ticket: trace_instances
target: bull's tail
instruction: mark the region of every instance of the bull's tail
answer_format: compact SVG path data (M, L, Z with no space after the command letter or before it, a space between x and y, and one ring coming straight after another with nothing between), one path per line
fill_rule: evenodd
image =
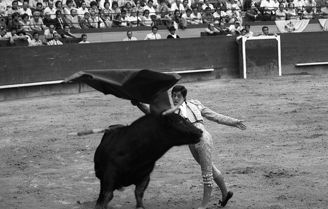
M92 134L98 133L102 133L106 131L107 129L107 128L105 129L95 129L87 130L76 132L72 132L67 135L74 136L80 136Z

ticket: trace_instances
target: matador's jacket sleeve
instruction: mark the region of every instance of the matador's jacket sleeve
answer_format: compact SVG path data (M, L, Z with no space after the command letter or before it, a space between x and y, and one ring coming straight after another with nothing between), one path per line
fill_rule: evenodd
M192 104L194 104L200 111L202 116L207 119L218 123L221 124L231 126L235 126L233 125L237 122L240 122L240 120L227 116L217 113L209 108L203 105L200 101L196 100L192 100L188 101Z

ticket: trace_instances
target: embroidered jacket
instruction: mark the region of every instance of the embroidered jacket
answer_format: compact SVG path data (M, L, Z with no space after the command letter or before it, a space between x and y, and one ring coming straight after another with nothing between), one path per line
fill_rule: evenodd
M240 120L230 117L220 114L219 114L215 112L209 108L205 107L200 101L196 100L188 100L190 101L186 101L186 108L189 108L193 114L197 122L198 121L203 121L203 117L204 117L209 120L216 122L220 124L229 125L229 126L233 125ZM185 113L182 112L184 111L180 111L180 114L185 117L186 117ZM192 121L190 122L194 122L196 121Z

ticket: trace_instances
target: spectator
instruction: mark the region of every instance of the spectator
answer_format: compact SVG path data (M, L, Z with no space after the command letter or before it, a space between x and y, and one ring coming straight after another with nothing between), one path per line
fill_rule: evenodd
M129 31L128 29L127 33L127 37L124 38L123 41L137 41L137 38L132 35L132 31Z
M45 8L44 8L42 3L41 2L37 2L36 7L34 11L39 11L40 12L40 16L43 17L43 16L44 12L43 14Z
M48 28L44 31L44 38L47 40L49 40L54 38L54 33L57 33L57 30L56 32L54 24L50 24Z
M90 4L90 6L89 11L91 16L92 16L92 12L94 12L94 13L97 17L100 13L98 7L98 5L96 1L92 1Z
M262 11L263 17L261 18L265 21L272 20L274 19L274 13L276 9L275 8L275 3L271 0L262 0L260 6L260 7L263 12Z
M29 7L33 9L31 10L34 10L38 7L37 4L40 3L42 4L42 8L43 7L47 5L41 0L29 0Z
M144 26L151 26L152 24L152 20L150 16L149 10L144 10L143 15L141 18L141 25Z
M10 44L14 44L14 42L15 40L20 38L17 33L18 30L13 28L12 27L11 32L10 37L11 35L10 40Z
M138 17L136 12L134 10L128 18L127 16L128 25L131 27L136 27L139 23L141 21L139 17Z
M247 37L246 34L247 34L246 29L242 29L239 36L236 37L236 41L238 42L242 37Z
M218 35L222 32L216 28L214 24L215 23L209 23L207 29L206 27L205 31L207 34L208 35Z
M67 18L68 15L71 15L71 10L76 8L73 6L73 0L67 0L66 3L66 7L64 7L63 12L64 17Z
M127 11L123 10L122 9L121 14L117 14L113 21L113 24L116 26L123 27L127 27L129 22L128 21L127 14L126 16L126 12Z
M12 36L11 37L11 33L7 32L6 28L2 26L0 26L0 40L9 40L7 41L11 40Z
M136 5L135 9L137 13L138 18L140 15L141 17L144 11L144 9L141 5L141 4L140 0L138 0L136 1Z
M158 31L158 27L154 26L152 28L152 33L147 34L145 38L145 40L154 40L161 39L161 35L157 33Z
M172 24L172 20L170 16L169 11L165 11L167 12L161 12L159 17L156 20L156 24L153 25L160 26L158 25L171 26Z
M90 10L90 16L89 20L92 27L95 28L105 28L105 25L102 19L96 14L95 10Z
M112 27L113 22L112 19L112 11L110 7L110 3L106 1L104 4L104 8L105 9L101 10L101 17L103 20L106 27L108 28Z
M242 30L242 26L241 26L239 21L235 21L235 23L229 26L229 32L233 34L235 33L239 35L241 30Z
M32 39L28 39L28 46L42 46L43 44L42 42L39 38L39 34L38 32L34 32L32 37L33 37Z
M250 37L254 36L253 35L253 33L250 29L250 25L249 24L245 24L244 29L245 27L246 32L245 36Z
M213 14L214 22L213 23L217 24L225 17L221 17L221 9L220 7L216 7L215 10L215 12ZM225 13L223 10L222 12Z
M53 1L50 1L49 0L48 5L44 10L43 12L44 16L48 13L49 14L51 19L55 19L56 17L56 12L57 10L54 6L54 5Z
M35 31L39 32L43 31L46 27L43 23L43 22L40 16L42 14L38 11L34 11L33 16L30 21L30 25L32 30Z
M207 7L202 15L202 20L204 24L214 23L214 17L213 17L211 9L208 7Z
M269 29L268 26L263 26L262 29L262 33L258 35L261 36L265 36L274 35L269 33Z
M113 11L112 19L115 19L113 18L117 15L115 14L120 14L121 12L120 7L119 9L118 2L117 1L113 1L112 4L112 13Z
M234 0L230 0L226 2L226 10L225 12L228 18L227 17L227 22L232 23L234 23L236 21L241 21L240 8L238 4L238 1ZM265 1L267 0L262 0Z
M192 24L201 24L203 23L202 19L202 15L198 12L198 8L197 7L193 7L192 10L192 14L190 15L192 19L191 25Z
M157 10L159 18L160 18L160 17L162 14L163 13L167 14L170 10L170 9L167 4L166 1L162 0L160 3L160 4L157 8Z
M27 15L26 13L22 15L21 21L19 21L20 26L20 30L24 31L25 32L31 32L32 30L28 14Z
M305 5L305 4L304 0L294 0L293 2L295 7L297 11L297 13L300 17L304 11Z
M204 4L202 6L202 10L206 10L207 6L208 8L209 6L210 10L214 10L214 6L208 1L210 0L204 0Z
M63 6L62 1L58 0L55 2L55 7L56 11L60 11L62 15L63 13L64 15L64 10ZM57 12L56 13L57 15Z
M180 11L179 10L175 10L174 13L173 18L172 16L173 25L176 29L181 28L181 29L185 29L187 27L187 23L185 19L182 16Z
M260 19L262 19L262 15L260 11L260 7L259 4L254 3L254 5L245 6L250 8L246 11L246 15L244 15L252 21L262 20ZM248 1L246 1L245 4L248 3ZM252 3L250 0L249 2Z
M70 32L70 28L69 25L64 25L64 30L60 33L62 34L60 34L62 38L75 38L77 37Z
M85 16L81 19L80 24L80 25L82 29L89 29L94 28L90 21L90 14L89 12L85 12L84 15Z
M9 15L8 17L8 28L10 29L14 29L19 30L20 28L20 16L18 12L14 13L11 15L11 19Z
M229 33L229 28L226 27L225 22L221 21L217 27L216 25L216 29L220 31L220 34L224 35Z
M192 10L191 9L187 9L185 13L183 15L182 13L182 18L184 18L186 22L187 25L191 25L193 21L192 16L191 18Z
M131 3L130 2L126 2L124 7L121 8L125 8L124 9L126 12L127 17L129 17L131 14L135 9L133 9Z
M279 4L279 8L276 12L276 20L286 20L287 13L285 9L284 10L284 5L285 4L281 3Z
M304 3L305 8L308 7L312 7L312 10L315 15L316 11L316 8L317 4L315 0L305 0Z
M66 16L66 21L70 28L77 29L81 29L80 24L80 19L77 13L77 9L73 8L72 10L71 8L71 14Z
M188 9L191 10L191 6L189 5L189 1L187 0L183 0L182 4L184 8L184 10L180 12L182 12L182 14L185 14Z
M170 10L171 12L175 12L177 10L181 12L184 12L185 10L185 9L181 1L182 0L174 0L176 1L171 4L171 8Z
M52 19L50 13L48 12L44 14L43 22L46 27L49 27L49 25L54 24L55 20L54 22L54 19Z
M16 0L12 1L11 9L10 7L7 11L7 14L8 16L14 14L14 13L18 13L19 15L19 11L18 2L19 1Z
M175 27L171 26L169 29L170 34L167 36L167 39L179 39L180 38L176 33L175 35L176 30Z
M306 9L305 10L302 15L302 19L313 19L314 17L314 11L312 7L308 6L304 8Z
M63 45L63 43L59 40L60 38L60 34L56 32L54 34L54 38L51 40L47 42L47 45L51 46L56 45Z
M287 20L294 19L299 19L299 17L297 13L296 8L295 8L293 3L288 3L288 7L286 11L286 18Z
M54 20L54 24L57 31L62 30L64 29L64 25L67 24L67 23L60 10L57 10L56 13L56 18Z
M85 13L90 11L88 10L86 2L83 1L81 5L82 6L78 8L77 11L78 14L80 18L83 18Z
M87 39L87 34L82 34L81 37L82 40L78 43L80 44L85 44L90 43Z
M23 7L19 9L19 11L20 15L27 14L28 16L32 16L32 12L30 8L29 9L29 5L28 1L24 1L22 6Z
M320 18L324 18L327 19L328 17L328 0L325 1L325 6L321 7L319 15Z
M147 4L148 5L144 6L144 10L148 10L150 15L156 15L156 10L153 4L153 0L148 0Z

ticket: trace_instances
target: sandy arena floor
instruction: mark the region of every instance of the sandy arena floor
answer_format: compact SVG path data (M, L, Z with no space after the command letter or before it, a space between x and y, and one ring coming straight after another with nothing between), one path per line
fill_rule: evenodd
M206 121L206 125L213 136L215 143L214 161L224 174L227 185L234 192L234 196L226 207L233 209L313 209L317 208L326 209L328 205L328 119L328 76L286 76L281 78L256 80L224 79L184 84L190 89L188 98L197 98L212 109L224 114L245 120L248 129L244 131ZM128 124L143 114L128 102L111 96L105 96L97 92L74 95L27 99L0 103L0 209L82 209L93 208L99 191L99 182L93 172L93 155L102 135L97 134L80 137L66 135L70 132L94 128L101 128L118 123ZM172 148L157 164L150 184L145 194L145 206L150 209L187 209L196 208L201 200L202 192L200 169L193 159L187 146ZM116 193L108 208L123 209L135 208L133 187L128 187L125 191ZM220 198L220 191L215 187L210 209L215 209Z

